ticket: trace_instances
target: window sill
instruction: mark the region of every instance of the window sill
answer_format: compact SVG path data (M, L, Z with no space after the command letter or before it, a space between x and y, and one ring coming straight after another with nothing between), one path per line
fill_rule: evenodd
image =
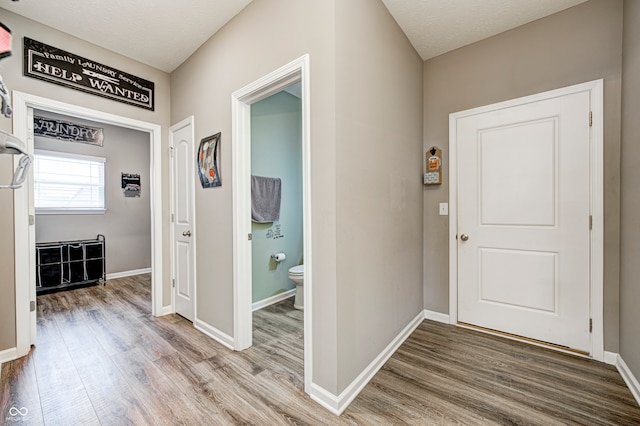
M106 209L60 209L36 209L35 212L36 215L103 215L106 213Z

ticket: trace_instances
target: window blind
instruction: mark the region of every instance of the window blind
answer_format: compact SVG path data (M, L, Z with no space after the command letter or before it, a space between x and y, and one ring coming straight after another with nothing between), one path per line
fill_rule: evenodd
M105 158L93 157L43 151L36 151L34 158L34 203L37 213L53 212L58 213L93 213L104 213L105 207Z

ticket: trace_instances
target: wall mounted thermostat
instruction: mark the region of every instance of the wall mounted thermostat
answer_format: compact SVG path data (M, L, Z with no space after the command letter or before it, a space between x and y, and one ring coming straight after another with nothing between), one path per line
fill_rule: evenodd
M442 152L438 147L432 146L426 153L426 171L424 174L424 185L440 185L442 182Z

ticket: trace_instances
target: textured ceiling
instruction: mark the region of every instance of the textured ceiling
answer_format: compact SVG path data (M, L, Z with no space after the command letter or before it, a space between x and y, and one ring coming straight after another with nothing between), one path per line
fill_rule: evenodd
M425 60L497 34L579 4L587 0L382 0L403 30L421 57Z
M0 7L39 22L167 72L171 72L183 62L209 38L245 7L249 4L251 0L41 0L22 0L15 2L8 0L0 0Z
M9 0L0 0L0 7L21 15L167 72L173 71L219 29L253 0L21 0L17 2ZM587 0L382 0L423 59L427 59L557 12Z

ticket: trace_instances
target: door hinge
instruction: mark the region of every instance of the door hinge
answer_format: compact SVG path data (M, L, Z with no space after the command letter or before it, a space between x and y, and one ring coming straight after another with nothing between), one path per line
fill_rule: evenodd
M593 224L593 218L591 214L589 217L589 230L592 230Z
M591 110L589 113L589 127L592 127L593 121L593 114Z
M174 155L174 147L170 146L169 149L169 153L170 157L173 157Z
M175 279L176 278L172 279L172 287L175 288Z
M34 301L30 301L30 312L34 312L36 309L36 302Z
M251 241L252 239L252 233L248 233L248 240Z
M29 225L31 226L35 224L35 216L33 215L29 215Z
M175 219L174 220L174 215L172 212L171 217L171 223L173 223Z
M591 333L593 329L593 321L590 317L589 322L589 332Z

